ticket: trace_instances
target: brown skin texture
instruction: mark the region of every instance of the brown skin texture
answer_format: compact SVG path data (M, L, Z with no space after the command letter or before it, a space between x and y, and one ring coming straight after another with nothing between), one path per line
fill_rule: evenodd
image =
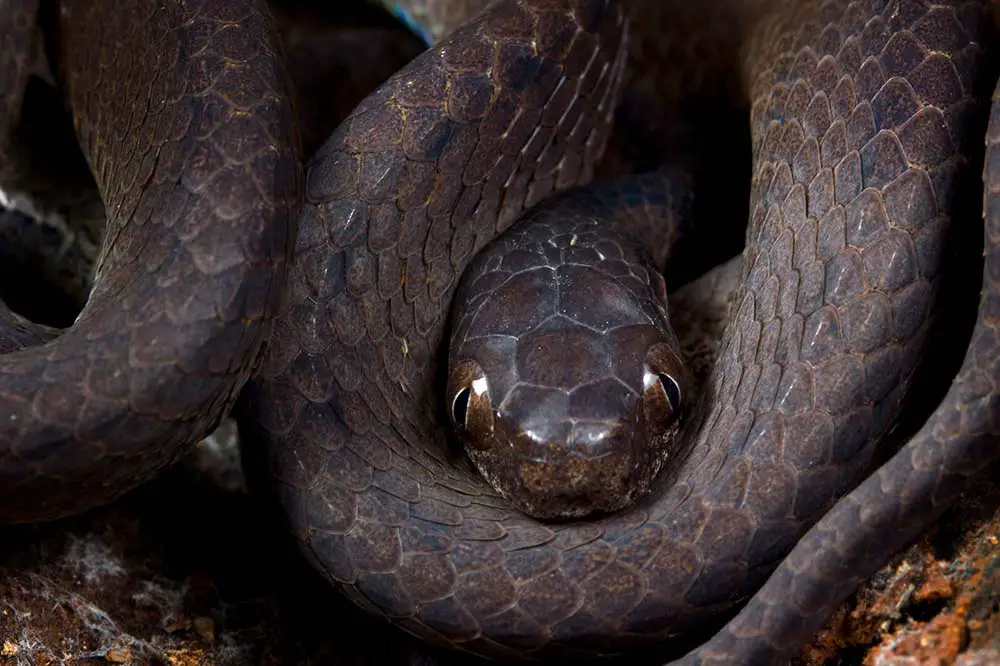
M296 551L272 535L278 525L262 521L262 507L247 493L241 477L233 426L230 422L208 442L199 445L173 471L109 506L74 518L42 525L3 529L0 574L0 645L7 665L92 663L82 655L112 653L126 646L138 663L186 665L295 664L413 665L472 666L482 660L450 656L421 644L376 619L358 612L319 582ZM894 646L894 653L936 651L945 664L952 664L952 651L919 645L920 634L929 628L928 611L939 607L949 626L961 623L968 638L959 654L989 648L999 637L994 602L1000 586L996 573L996 529L1000 497L994 493L965 499L948 512L933 530L881 570L837 612L795 660L796 666L823 666L830 658L846 666L861 666L866 652L877 655L878 643L895 644L898 637L911 636L906 646ZM198 628L210 619L214 638ZM377 635L375 642L358 641L360 635ZM952 592L941 592L943 579ZM640 663L659 663L651 657Z
M551 154L601 140L550 140L559 124L529 133L505 108L521 99L531 115L545 94L549 69L576 65L542 62L539 76L494 102L471 58L490 63L499 52L531 52L536 27L565 19L539 18L523 4L496 13L511 40L501 38L484 16L453 33L367 100L312 161L293 292L302 296L280 317L283 345L272 347L246 396L247 442L265 461L305 553L360 606L377 608L428 642L496 656L577 656L659 642L671 633L703 626L751 596L810 527L816 528L733 625L692 659L779 661L792 652L866 575L907 542L996 454L990 449L994 347L987 299L967 370L925 431L833 514L826 512L880 461L882 439L902 413L935 336L946 292L945 256L928 249L978 240L952 219L975 219L979 132L990 76L954 77L952 66L977 68L989 32L979 4L922 13L921 5L795 4L795 11L743 25L735 40L747 54L746 91L753 113L755 158L744 278L716 365L682 438L690 451L635 508L606 520L554 526L527 521L447 455L440 406L438 364L451 294L468 258L550 189L572 186L588 163L586 156ZM586 118L595 88L569 76L563 90L580 91L579 113ZM616 59L615 41L600 31L598 55L599 72ZM944 72L940 87L900 81L930 71ZM964 282L965 304L965 325L972 321L977 289ZM573 102L552 97L553 124ZM317 383L316 367L332 367L335 381ZM448 105L428 97L434 88L448 91ZM380 173L376 189L362 176ZM435 197L425 196L435 173Z
M5 521L19 522L67 515L110 501L169 465L221 422L248 376L269 333L284 283L301 191L301 158L288 79L273 20L264 4L232 0L201 7L154 7L146 3L60 3L53 29L57 36L48 50L79 140L109 215L88 301L72 326L62 331L33 327L33 339L22 350L0 357L0 411L5 425L0 447L0 510ZM31 30L30 3L3 9L30 15L18 24Z
M539 24L524 19L537 10L521 5L456 35L481 49L430 52L358 109L311 162L289 293L244 412L250 448L267 441L272 473L307 554L357 602L384 606L406 628L430 640L496 653L552 651L567 647L547 629L585 632L594 642L577 648L603 650L631 629L654 641L658 634L720 613L757 588L781 554L753 538L756 534L785 550L867 471L877 436L890 425L928 335L941 258L934 251L949 227L951 192L967 168L952 156L940 128L949 127L965 154L965 120L977 76L958 78L958 88L870 86L899 68L927 72L952 55L956 71L977 68L975 12L926 18L908 3L885 16L910 27L893 43L876 19L858 40L882 69L852 71L855 94L833 98L828 118L804 96L829 73L796 38L816 37L850 66L853 46L840 55L851 12L808 15L820 4L760 25L748 48L762 64L772 47L805 54L791 74L801 86L773 86L767 75L751 77L757 135L747 273L738 306L691 432L708 446L668 476L676 484L611 522L552 529L518 518L475 479L446 464L425 408L454 275L476 247L547 193L587 179L606 132L596 127L582 145L556 143L542 163L561 166L533 180L505 173L518 151L491 165L471 158L506 154L496 139L506 128L513 149L529 135L504 109L481 116L483 57L540 43L550 50L540 65L562 71L584 100L600 80L583 55L611 61L621 40L590 3L571 15L558 11ZM780 595L766 587L735 627L708 647L718 655L769 660L788 653L876 563L907 540L996 453L982 445L993 398L991 280L967 365L933 425L858 495L873 512L859 517L850 498L822 521L775 578ZM799 372L816 374L817 394L830 401L831 419L811 423L807 413L776 429L773 371L791 358ZM23 449L6 468L13 480L37 483L2 505L16 517L63 511L46 485L56 479L68 489L78 480L52 472L56 459L33 455L30 466L43 474L25 475ZM846 339L825 338L797 351L763 344L778 313L793 317L811 302L816 324L828 323L833 311L848 322ZM188 432L151 458L147 443L132 444L130 461L86 497L102 502L175 458ZM878 385L843 394L870 397L872 404L846 405L833 380L857 380L870 362L873 375L898 379L900 388ZM902 352L886 373L884 356L857 358L887 330L872 323L892 310L891 340ZM580 51L562 51L559 40L537 39L532 30L580 23ZM804 252L797 299L780 297L794 253L780 242L795 240ZM421 179L438 170L463 176L462 192L439 190L428 200ZM484 233L451 233L449 205L466 206ZM540 75L502 101L531 108L548 83ZM808 186L810 205L862 217L819 227L804 199ZM431 95L444 75L455 84L447 113ZM603 570L594 579L569 577L572 556ZM843 558L844 566L821 572L803 564L818 554ZM123 303L89 305L79 331ZM657 556L637 570L624 561L652 544ZM927 215L895 223L901 200ZM782 416L814 398L785 393ZM524 69L488 70L522 87ZM478 154L468 131L444 120L483 128ZM103 452L88 461L105 473L114 458ZM40 440L19 425L13 437L36 447ZM820 33L817 25L842 20L845 33ZM315 324L337 326L330 338L313 336ZM668 561L694 564L687 572L654 566ZM110 241L100 267L117 267ZM79 472L83 458L68 457L66 474ZM843 279L816 281L812 266ZM806 113L786 131L777 119ZM873 284L896 299L871 300ZM832 131L825 156L816 133ZM512 582L528 583L529 593L514 596ZM40 359L30 353L6 359L15 364ZM27 501L33 495L54 499L45 507ZM587 123L603 117L582 104ZM794 608L790 588L809 601ZM929 457L940 475L921 473ZM752 624L774 615L790 623ZM924 196L930 181L943 198ZM124 236L111 220L116 248ZM212 406L221 415L227 391ZM827 303L808 301L826 289ZM73 380L59 384L71 399ZM469 569L467 555L487 567ZM194 430L218 420L210 414ZM477 580L492 592L476 594Z

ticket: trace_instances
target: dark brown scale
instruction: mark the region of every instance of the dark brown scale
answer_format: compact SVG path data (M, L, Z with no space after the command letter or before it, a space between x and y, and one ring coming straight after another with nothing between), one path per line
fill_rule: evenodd
M245 382L272 327L272 315L281 294L299 200L300 168L288 83L273 24L264 4L251 0L194 3L100 2L65 0L58 6L58 60L55 64L82 148L110 214L89 300L71 326L60 331L40 329L6 312L0 317L17 335L0 334L9 350L0 357L0 521L17 522L55 518L110 501L154 475L218 425ZM36 2L0 3L0 20L34 31Z

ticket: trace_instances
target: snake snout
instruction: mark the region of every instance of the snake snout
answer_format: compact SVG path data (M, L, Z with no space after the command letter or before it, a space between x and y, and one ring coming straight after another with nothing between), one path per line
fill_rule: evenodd
M665 460L661 448L649 439L650 432L643 423L644 416L640 401L634 401L629 412L611 420L567 419L551 425L543 440L536 431L522 430L506 435L515 458L505 468L510 472L500 478L500 491L520 510L540 520L575 519L614 512L628 507L647 490ZM501 420L501 433L506 431L507 420Z
M613 339L620 343L627 339L631 344L594 344L602 350L598 363L591 358L592 367L615 368L580 384L547 386L525 381L511 381L511 374L491 357L507 345L478 347L475 354L480 358L465 358L455 363L450 374L446 400L452 425L466 447L466 452L487 482L519 509L538 519L569 519L614 512L627 507L646 492L669 456L680 423L685 373L676 350L650 325L633 326ZM570 329L531 338L531 348L547 347L550 351L549 361L558 365L580 357L579 332ZM493 368L495 377L483 368Z

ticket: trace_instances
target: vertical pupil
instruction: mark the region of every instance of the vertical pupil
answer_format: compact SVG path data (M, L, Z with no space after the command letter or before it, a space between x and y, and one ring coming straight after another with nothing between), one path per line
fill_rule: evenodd
M452 415L455 422L465 428L468 414L468 409L471 396L471 390L468 386L458 392L455 397L452 404Z
M658 377L662 387L672 407L675 411L679 408L681 400L680 389L676 381L671 376L660 373Z

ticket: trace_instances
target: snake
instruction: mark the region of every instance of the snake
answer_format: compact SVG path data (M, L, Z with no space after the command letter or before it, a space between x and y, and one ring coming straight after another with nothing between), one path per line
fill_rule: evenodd
M711 45L738 53L736 76L751 108L753 163L746 245L717 359L676 438L682 445L634 504L602 518L554 523L533 519L512 505L449 448L441 376L451 304L466 266L526 213L587 187L606 143L642 13L614 0L499 0L461 23L368 96L308 159L301 152L294 94L270 13L258 0L61 0L53 19L57 43L46 50L108 213L88 301L70 327L55 330L0 308L0 522L52 520L111 502L173 463L233 412L249 465L257 464L306 560L356 605L434 646L496 659L584 658L670 644L695 629L720 628L675 663L784 664L858 584L930 525L998 459L1000 261L1000 92L993 92L989 126L976 131L995 78L988 59L990 26L987 2L924 2L917 0L751 0L718 6L741 39ZM963 180L977 170L982 151L984 274L974 326L960 369L930 417L888 461L876 466L876 451L911 394L944 293L948 240L962 225ZM37 0L0 0L0 131L16 125L21 89L34 69ZM700 8L679 2L678 16Z

